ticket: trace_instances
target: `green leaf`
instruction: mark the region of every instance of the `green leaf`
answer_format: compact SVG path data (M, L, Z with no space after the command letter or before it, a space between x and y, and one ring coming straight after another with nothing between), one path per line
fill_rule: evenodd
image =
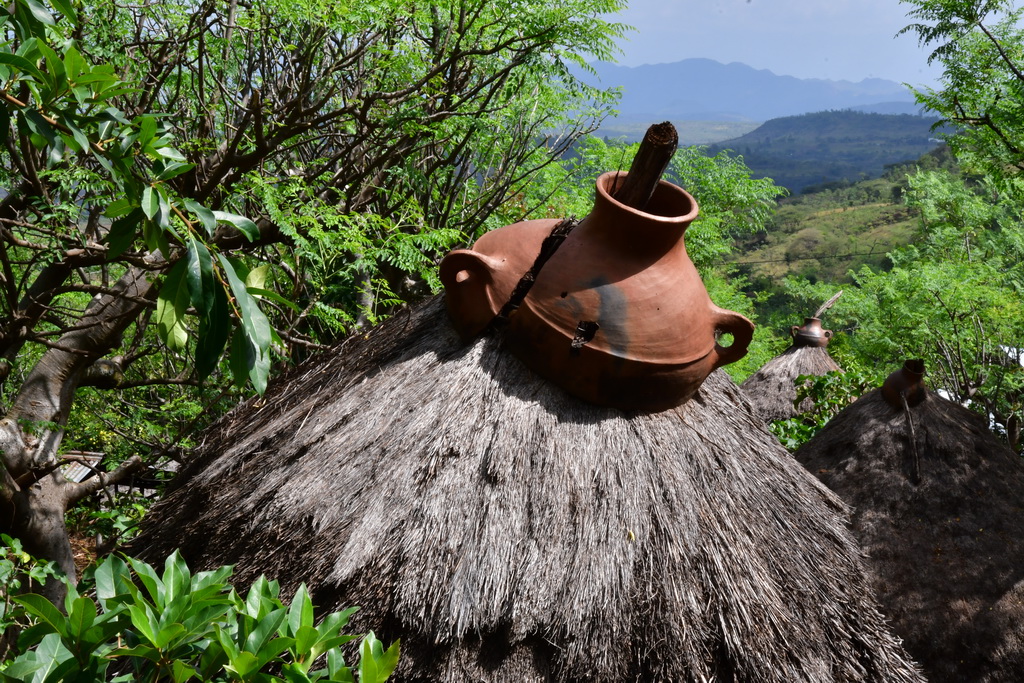
M160 650L166 650L171 643L182 636L186 631L185 627L180 623L172 623L158 630L155 634L153 643L156 648Z
M160 199L158 193L153 186L147 185L143 191L141 205L143 212L147 218L152 219L156 216L160 208L159 203Z
M29 130L37 134L43 138L47 144L51 146L56 145L58 138L53 128L49 122L45 120L39 112L31 109L24 110L24 117Z
M214 285L213 292L213 303L209 314L200 318L196 354L196 369L200 379L205 379L216 367L227 342L230 330L230 314L227 296L222 287Z
M179 660L174 660L171 664L172 669L171 673L174 683L183 683L196 676L196 671L190 666L184 662Z
M110 556L99 563L94 572L95 588L100 604L106 608L105 603L114 599L119 596L129 596L134 588L131 582L130 575L127 565L119 558L115 556Z
M214 305L214 288L218 286L215 280L213 271L212 258L207 247L190 236L187 245L187 266L186 270L187 280L191 302L201 316L208 316Z
M191 170L195 167L195 164L189 163L181 163L176 161L168 164L160 171L157 177L157 181L165 181L171 179Z
M51 26L56 23L53 16L51 14L38 0L22 0L28 8L35 19L46 25Z
M213 211L191 200L185 199L184 204L187 209L196 215L200 220L208 236L212 237L216 229L217 221Z
M67 622L68 626L68 639L80 641L84 639L86 633L92 626L97 616L96 607L92 600L84 596L76 598L68 612Z
M218 222L230 224L237 228L250 242L255 241L259 236L259 230L257 225L249 219L241 216L221 211L212 211L213 215Z
M382 652L382 645L371 630L364 638L361 649L361 656L359 668L360 676L360 683L385 683L396 668L399 656L399 641L395 641L386 652Z
M165 603L169 603L176 598L189 595L191 585L191 574L186 562L181 556L179 551L175 550L171 555L166 558L163 579Z
M88 151L90 148L90 143L87 137L81 129L67 116L63 116L62 121L63 125L71 132L71 136L77 146L76 151Z
M135 120L139 128L138 139L138 143L140 147L144 149L155 138L157 122L155 117L151 115L144 115Z
M109 231L104 240L109 247L108 259L114 259L131 247L139 231L139 226L143 219L143 214L140 208L136 207L128 214L114 221L111 226Z
M41 620L46 624L56 633L62 637L66 637L68 633L68 626L66 618L54 605L45 598L37 594L26 594L12 598L14 601L23 606L29 614Z
M243 651L235 655L229 656L229 663L224 666L224 670L234 673L240 678L244 680L253 673L258 670L258 661L256 655L247 651Z
M139 580L143 585L148 593L154 607L158 609L162 608L164 601L164 590L163 583L152 566L145 562L128 556L127 561L131 566Z
M187 268L187 259L181 259L171 270L166 277L158 295L156 314L157 330L160 337L171 350L179 350L184 349L187 343L188 336L185 317L190 299L188 282L185 276Z
M32 76L35 80L40 81L44 80L43 74L33 62L26 58L20 55L8 52L0 52L0 64L12 66Z
M288 612L288 625L290 634L297 634L302 627L313 627L313 615L314 611L311 599L305 584L303 582L296 591L292 599Z
M250 342L240 326L235 331L231 338L231 342L229 360L234 386L240 389L248 383L250 367L255 364L254 351Z
M285 306L297 313L301 313L301 307L274 291L250 286L246 289L255 297L267 298Z
M269 613L259 620L256 626L248 636L245 641L244 648L249 651L255 653L260 652L270 639L277 635L278 630L288 614L284 608L280 608Z
M134 629L145 639L144 643L147 645L154 645L156 638L156 633L157 625L159 620L147 604L131 604L127 608Z
M270 365L270 356L269 347L271 339L271 329L269 321L247 289L228 259L222 255L218 255L239 309L242 324L241 329L249 343L250 347L246 354L246 362L249 377L256 391L261 394L265 391ZM234 352L235 344L233 344L233 369L235 364Z

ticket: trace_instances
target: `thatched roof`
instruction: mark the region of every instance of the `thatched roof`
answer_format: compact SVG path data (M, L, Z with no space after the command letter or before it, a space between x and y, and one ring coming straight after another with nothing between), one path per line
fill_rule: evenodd
M657 414L629 414L582 403L529 372L492 336L461 345L436 298L294 371L256 400L229 415L212 430L173 492L154 509L134 550L155 561L177 546L195 567L235 562L237 578L246 582L262 572L292 588L303 580L323 608L362 605L355 628L373 628L384 641L401 636L403 653L397 681L573 682L682 681L920 681L874 604L842 504L792 459L752 415L739 389L718 370L686 405Z
M743 382L741 386L753 406L756 413L766 422L790 418L812 409L813 399L807 398L796 407L797 391L795 381L801 375L823 375L833 371L841 371L840 367L827 352L827 348L820 346L808 346L794 343L784 352L771 360Z
M875 390L842 411L796 453L795 457L854 508L853 529L869 559L875 591L897 634L933 681L1020 681L1024 673L1024 473L1020 458L996 440L978 415L929 391L925 401L909 409L914 439L903 408L894 408Z

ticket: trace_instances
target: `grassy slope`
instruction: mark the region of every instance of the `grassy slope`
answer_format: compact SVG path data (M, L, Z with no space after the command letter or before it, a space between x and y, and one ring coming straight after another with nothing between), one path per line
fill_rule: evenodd
M890 167L883 177L783 199L768 231L742 241L734 258L737 263L745 264L742 270L750 279L754 289L767 290L787 275L800 275L812 280L843 284L850 281L849 272L866 264L876 268L886 268L888 252L911 241L917 224L916 214L899 200L906 183L906 175L918 169L951 168L952 163L946 147L924 155L914 163Z

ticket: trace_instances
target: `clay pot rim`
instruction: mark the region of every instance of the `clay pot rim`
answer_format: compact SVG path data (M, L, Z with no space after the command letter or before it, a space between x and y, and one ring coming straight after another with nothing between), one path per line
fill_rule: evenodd
M616 190L619 179L623 182L628 175L626 171L610 171L599 175L595 182L596 192L600 199L607 202L615 209L652 221L668 225L687 224L692 223L699 215L699 204L691 194L681 187L665 180L659 180L652 199L656 196L676 195L677 198L685 201L690 205L690 209L686 214L670 216L640 210L622 203L613 198L609 192Z

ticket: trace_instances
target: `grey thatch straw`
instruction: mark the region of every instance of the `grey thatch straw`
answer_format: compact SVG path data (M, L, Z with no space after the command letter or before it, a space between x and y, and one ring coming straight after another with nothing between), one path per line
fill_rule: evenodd
M892 408L875 390L842 411L795 453L795 457L854 508L853 529L868 558L878 599L910 653L920 662L931 681L1021 681L1024 677L1024 470L1020 458L997 440L978 415L929 391L925 401L909 409L913 431L902 408ZM911 433L916 437L916 450L911 443Z
M796 379L801 375L824 375L832 371L841 371L840 367L830 356L825 347L805 346L794 343L786 351L772 359L742 383L741 387L749 399L756 413L766 422L787 419L812 409L812 398L806 398L797 408L795 404L797 397Z
M660 413L634 415L582 403L529 372L492 335L462 346L448 324L441 301L434 299L306 364L275 384L267 394L227 416L210 432L175 489L154 509L134 551L156 561L177 546L195 567L234 563L243 582L263 573L291 588L305 581L321 608L362 605L355 627L374 629L382 639L403 639L399 681L571 682L684 681L917 681L921 678L876 609L842 503L794 461L752 415L739 389L719 370L685 406Z

